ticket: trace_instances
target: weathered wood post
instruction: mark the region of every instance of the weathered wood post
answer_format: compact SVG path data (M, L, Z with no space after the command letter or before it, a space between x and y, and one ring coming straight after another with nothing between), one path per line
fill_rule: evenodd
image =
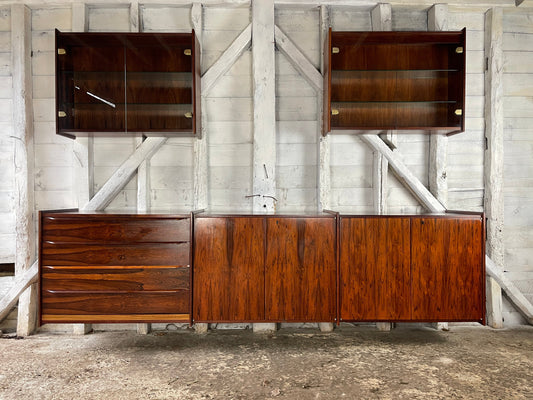
M34 182L33 175L34 171L33 124L31 42L31 10L23 4L12 4L11 9L11 27L13 100L13 131L14 143L15 187L14 194L15 198L16 238L15 265L15 276L22 276L26 270L31 267L36 257L36 247L34 209ZM17 332L18 336L27 336L35 331L37 324L38 296L38 284L31 284L19 297Z

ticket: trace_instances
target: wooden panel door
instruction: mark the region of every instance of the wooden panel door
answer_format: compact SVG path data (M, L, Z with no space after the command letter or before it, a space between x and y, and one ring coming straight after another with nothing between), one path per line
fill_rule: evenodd
M195 219L194 238L195 238L193 292L193 317L195 321L215 321L219 322L246 321L256 321L264 319L264 217L200 217Z
M364 217L341 217L340 233L340 320L369 321L391 321L409 320L411 316L410 278L410 218Z
M325 322L334 320L336 311L336 226L334 218L267 218L267 251L265 271L265 297L266 319L270 321L310 321Z
M412 225L412 279L413 319L429 321L484 321L484 293L485 277L484 273L483 226L481 216L475 219L459 218L413 218Z

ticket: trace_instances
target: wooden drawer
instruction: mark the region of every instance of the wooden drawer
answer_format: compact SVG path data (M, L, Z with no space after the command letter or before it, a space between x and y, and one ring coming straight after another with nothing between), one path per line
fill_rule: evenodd
M108 243L168 242L190 242L190 218L146 218L118 216L114 215L85 216L81 217L60 216L44 216L42 220L42 240L51 242Z
M183 290L181 291L139 292L109 293L71 292L57 292L43 291L42 304L42 315L115 315L158 314L172 314L189 313L190 299L190 290Z
M130 266L122 267L115 266L111 267L43 267L42 276L42 291L86 291L99 292L136 291L145 291L188 290L190 286L190 267L158 267Z
M42 254L41 266L89 266L91 267L104 265L113 266L181 266L189 265L189 259L190 243L142 243L118 245L81 244L42 242Z

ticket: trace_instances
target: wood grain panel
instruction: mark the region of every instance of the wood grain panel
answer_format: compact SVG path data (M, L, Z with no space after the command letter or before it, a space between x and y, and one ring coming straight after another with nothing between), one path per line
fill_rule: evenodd
M43 216L43 240L55 242L91 242L106 243L110 242L117 243L140 242L185 242L190 240L190 218L146 218L124 217L113 215L102 215L94 216L89 215L85 218L62 216Z
M190 286L190 267L167 267L163 268L157 267L132 266L124 267L112 266L114 267L95 267L91 268L83 267L43 267L42 278L42 290L47 291L91 291L108 292L127 291L188 290Z
M42 314L42 323L153 323L159 322L163 323L180 322L190 322L190 314L131 314L127 315L107 314L81 315L72 314L68 315L54 314Z
M409 320L411 313L410 286L410 253L409 218L375 218L367 217L361 218L341 217L340 260L340 320L364 320L368 321L391 320Z
M194 269L193 318L197 321L255 321L264 319L264 217L225 217L223 218L195 218L194 239L195 246L194 255Z
M336 231L335 218L288 218L267 218L267 251L265 271L265 291L266 319L273 321L334 321L336 313Z
M413 319L418 320L431 320L452 321L456 320L479 321L483 319L484 313L484 294L483 235L481 219L471 220L465 218L460 219L414 218L412 224L412 277Z
M107 245L76 243L55 243L46 241L42 243L42 266L86 266L115 265L119 266L134 265L132 266L141 265L153 266L162 265L189 265L189 243L139 243L119 245Z
M122 315L129 314L176 314L189 312L190 292L186 290L184 291L150 292L95 293L77 292L72 292L68 293L62 292L52 292L44 291L42 298L42 314L77 315L104 314L118 314Z

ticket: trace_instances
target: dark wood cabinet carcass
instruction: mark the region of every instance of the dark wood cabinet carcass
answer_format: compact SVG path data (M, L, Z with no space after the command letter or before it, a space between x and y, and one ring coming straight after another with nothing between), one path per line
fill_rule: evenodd
M194 285L193 318L199 322L231 322L334 321L336 312L336 228L335 218L330 216L302 217L280 216L200 216L195 219Z
M373 130L423 130L431 133L452 134L464 131L465 79L465 49L466 29L456 32L336 32L330 30L325 50L324 99L324 135L333 130L354 130L363 133Z
M178 134L195 134L200 132L200 69L199 46L194 31L189 33L66 33L56 31L56 117L57 133L68 136L127 134L141 133L145 135Z
M189 215L84 214L64 212L40 212L40 233L41 323L75 322L189 322L191 297L191 250L191 219Z
M484 223L482 215L477 214L468 215L453 214L440 216L414 216L396 217L340 216L340 321L476 321L484 323L485 319Z
M40 239L41 323L142 322L296 322L389 321L409 322L456 321L485 321L484 225L482 213L402 216L318 214L314 215L178 214L144 214L40 212Z

